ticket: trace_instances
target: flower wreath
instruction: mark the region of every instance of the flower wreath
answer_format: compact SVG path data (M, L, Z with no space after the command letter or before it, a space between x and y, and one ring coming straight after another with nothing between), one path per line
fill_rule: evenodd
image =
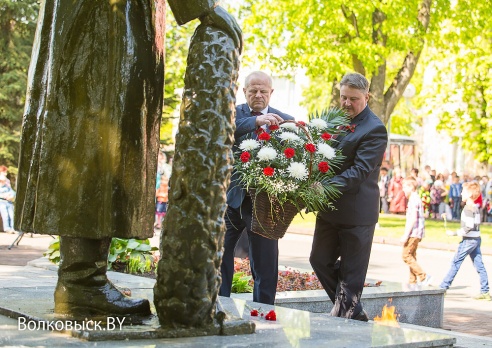
M270 198L275 199L282 205L289 202L295 205L299 210L304 207L313 212L333 208L333 200L341 194L337 186L328 180L334 176L334 168L338 168L344 160L340 150L333 147L337 135L346 131L349 123L349 118L341 109L331 108L318 113L309 115L309 122L284 121L280 126L270 126L267 133L263 128L258 128L255 135L244 140L239 145L240 151L235 154L236 158L234 167L240 178L240 184L248 190L254 189L258 192L266 192Z

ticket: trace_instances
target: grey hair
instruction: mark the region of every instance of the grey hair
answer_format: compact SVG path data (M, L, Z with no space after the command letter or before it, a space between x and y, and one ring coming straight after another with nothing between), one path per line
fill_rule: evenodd
M247 88L250 84L251 78L252 80L255 76L256 77L268 80L270 87L272 87L273 83L273 81L271 77L267 74L261 71L253 71L255 72L251 72L245 79L245 88Z
M369 91L369 83L367 79L362 74L356 73L349 73L345 75L344 75L341 81L340 82L340 87L345 86L346 86L364 91L366 93L370 92Z

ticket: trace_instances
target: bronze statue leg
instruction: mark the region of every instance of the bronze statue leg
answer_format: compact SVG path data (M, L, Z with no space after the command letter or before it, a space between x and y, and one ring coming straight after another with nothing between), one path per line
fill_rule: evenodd
M224 216L226 204L226 190L229 184L231 170L236 84L239 62L239 54L232 41L226 33L215 28L201 25L196 31L190 46L179 130L176 140L176 154L174 160L170 186L169 209L164 220L160 247L161 259L158 264L157 279L154 289L154 302L161 326L165 328L180 327L204 327L213 323L220 278L219 272L224 234Z
M94 316L141 315L151 315L149 301L145 299L132 299L122 294L106 277L107 265L107 259L111 238L99 239L77 238L60 236L60 261L58 273L58 281L55 291L55 314L76 318L85 317L89 319Z

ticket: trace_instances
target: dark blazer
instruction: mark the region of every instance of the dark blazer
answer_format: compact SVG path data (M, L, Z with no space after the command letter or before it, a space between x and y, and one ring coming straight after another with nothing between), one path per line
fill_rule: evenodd
M233 148L234 153L240 151L239 147L238 147L242 140L246 139L249 134L254 134L256 128L256 117L252 116L249 106L246 104L241 104L236 107L236 119L235 123L236 127L234 135L235 141ZM233 171L231 178L231 182L227 192L227 204L233 208L239 208L246 194L246 190L239 184L239 177L236 172ZM294 117L291 116L269 106L267 111L270 113L275 113L285 120L294 120Z
M354 132L349 131L344 135L337 138L338 142L334 147L340 149L345 157L340 168L335 170L336 176L328 181L338 184L342 195L334 202L336 210L330 210L321 213L323 218L333 223L356 225L371 225L377 223L380 209L378 180L382 159L387 146L388 137L386 128L380 119L367 107L351 121L351 125L356 125Z

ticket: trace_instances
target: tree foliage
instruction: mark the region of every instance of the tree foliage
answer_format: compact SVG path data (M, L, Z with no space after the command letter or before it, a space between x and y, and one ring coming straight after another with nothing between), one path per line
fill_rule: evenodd
M184 78L186 67L186 62L189 44L193 33L198 23L194 21L183 26L179 26L173 16L168 6L167 8L166 15L165 70L164 103L160 137L162 143L169 144L175 142L172 138L172 122L175 115L175 111L181 102L181 93L184 86Z
M429 102L435 105L439 106L440 122L439 128L447 131L455 142L460 141L462 148L475 154L475 158L479 161L492 164L492 99L492 24L489 19L492 8L492 4L489 0L480 2L469 0L459 0L453 7L448 20L443 23L438 43L432 51L432 61L431 66L434 71L434 77L432 82L433 92Z
M0 0L0 57L0 112L0 163L8 166L10 170L15 173L18 160L18 150L20 138L20 130L25 99L27 76L39 5L36 0Z
M279 0L275 1L263 0L246 0L241 15L244 19L243 28L246 34L246 45L250 55L252 49L266 62L272 64L280 71L302 68L313 83L305 95L309 98L307 104L310 110L314 107L324 107L332 101L333 87L343 74L350 71L356 71L366 76L371 82L371 108L386 123L414 73L426 39L435 32L436 26L432 23L439 23L449 5L449 0L394 0L390 1L340 0L331 1L315 0Z
M359 71L371 81L371 108L386 122L392 116L391 131L410 135L412 122L420 123L414 110L423 107L438 109L441 117L440 128L449 132L454 140L462 139L462 147L475 153L480 161L492 163L492 155L488 154L492 139L492 80L492 23L489 19L492 8L491 1L451 0L332 0L243 0L237 17L241 24L245 39L245 51L242 57L242 65L261 62L264 68L272 69L279 75L286 76L298 69L304 69L312 84L304 92L306 106L310 112L324 108L336 101L336 83L347 71ZM14 171L17 164L20 129L24 105L28 68L39 6L36 0L0 0L0 162ZM168 8L166 15L166 58L164 103L161 142L171 143L171 121L180 102L189 42L198 21L179 27ZM431 90L422 91L410 104L400 97L411 78L418 74L419 80L411 80L420 92L425 65L435 72Z

